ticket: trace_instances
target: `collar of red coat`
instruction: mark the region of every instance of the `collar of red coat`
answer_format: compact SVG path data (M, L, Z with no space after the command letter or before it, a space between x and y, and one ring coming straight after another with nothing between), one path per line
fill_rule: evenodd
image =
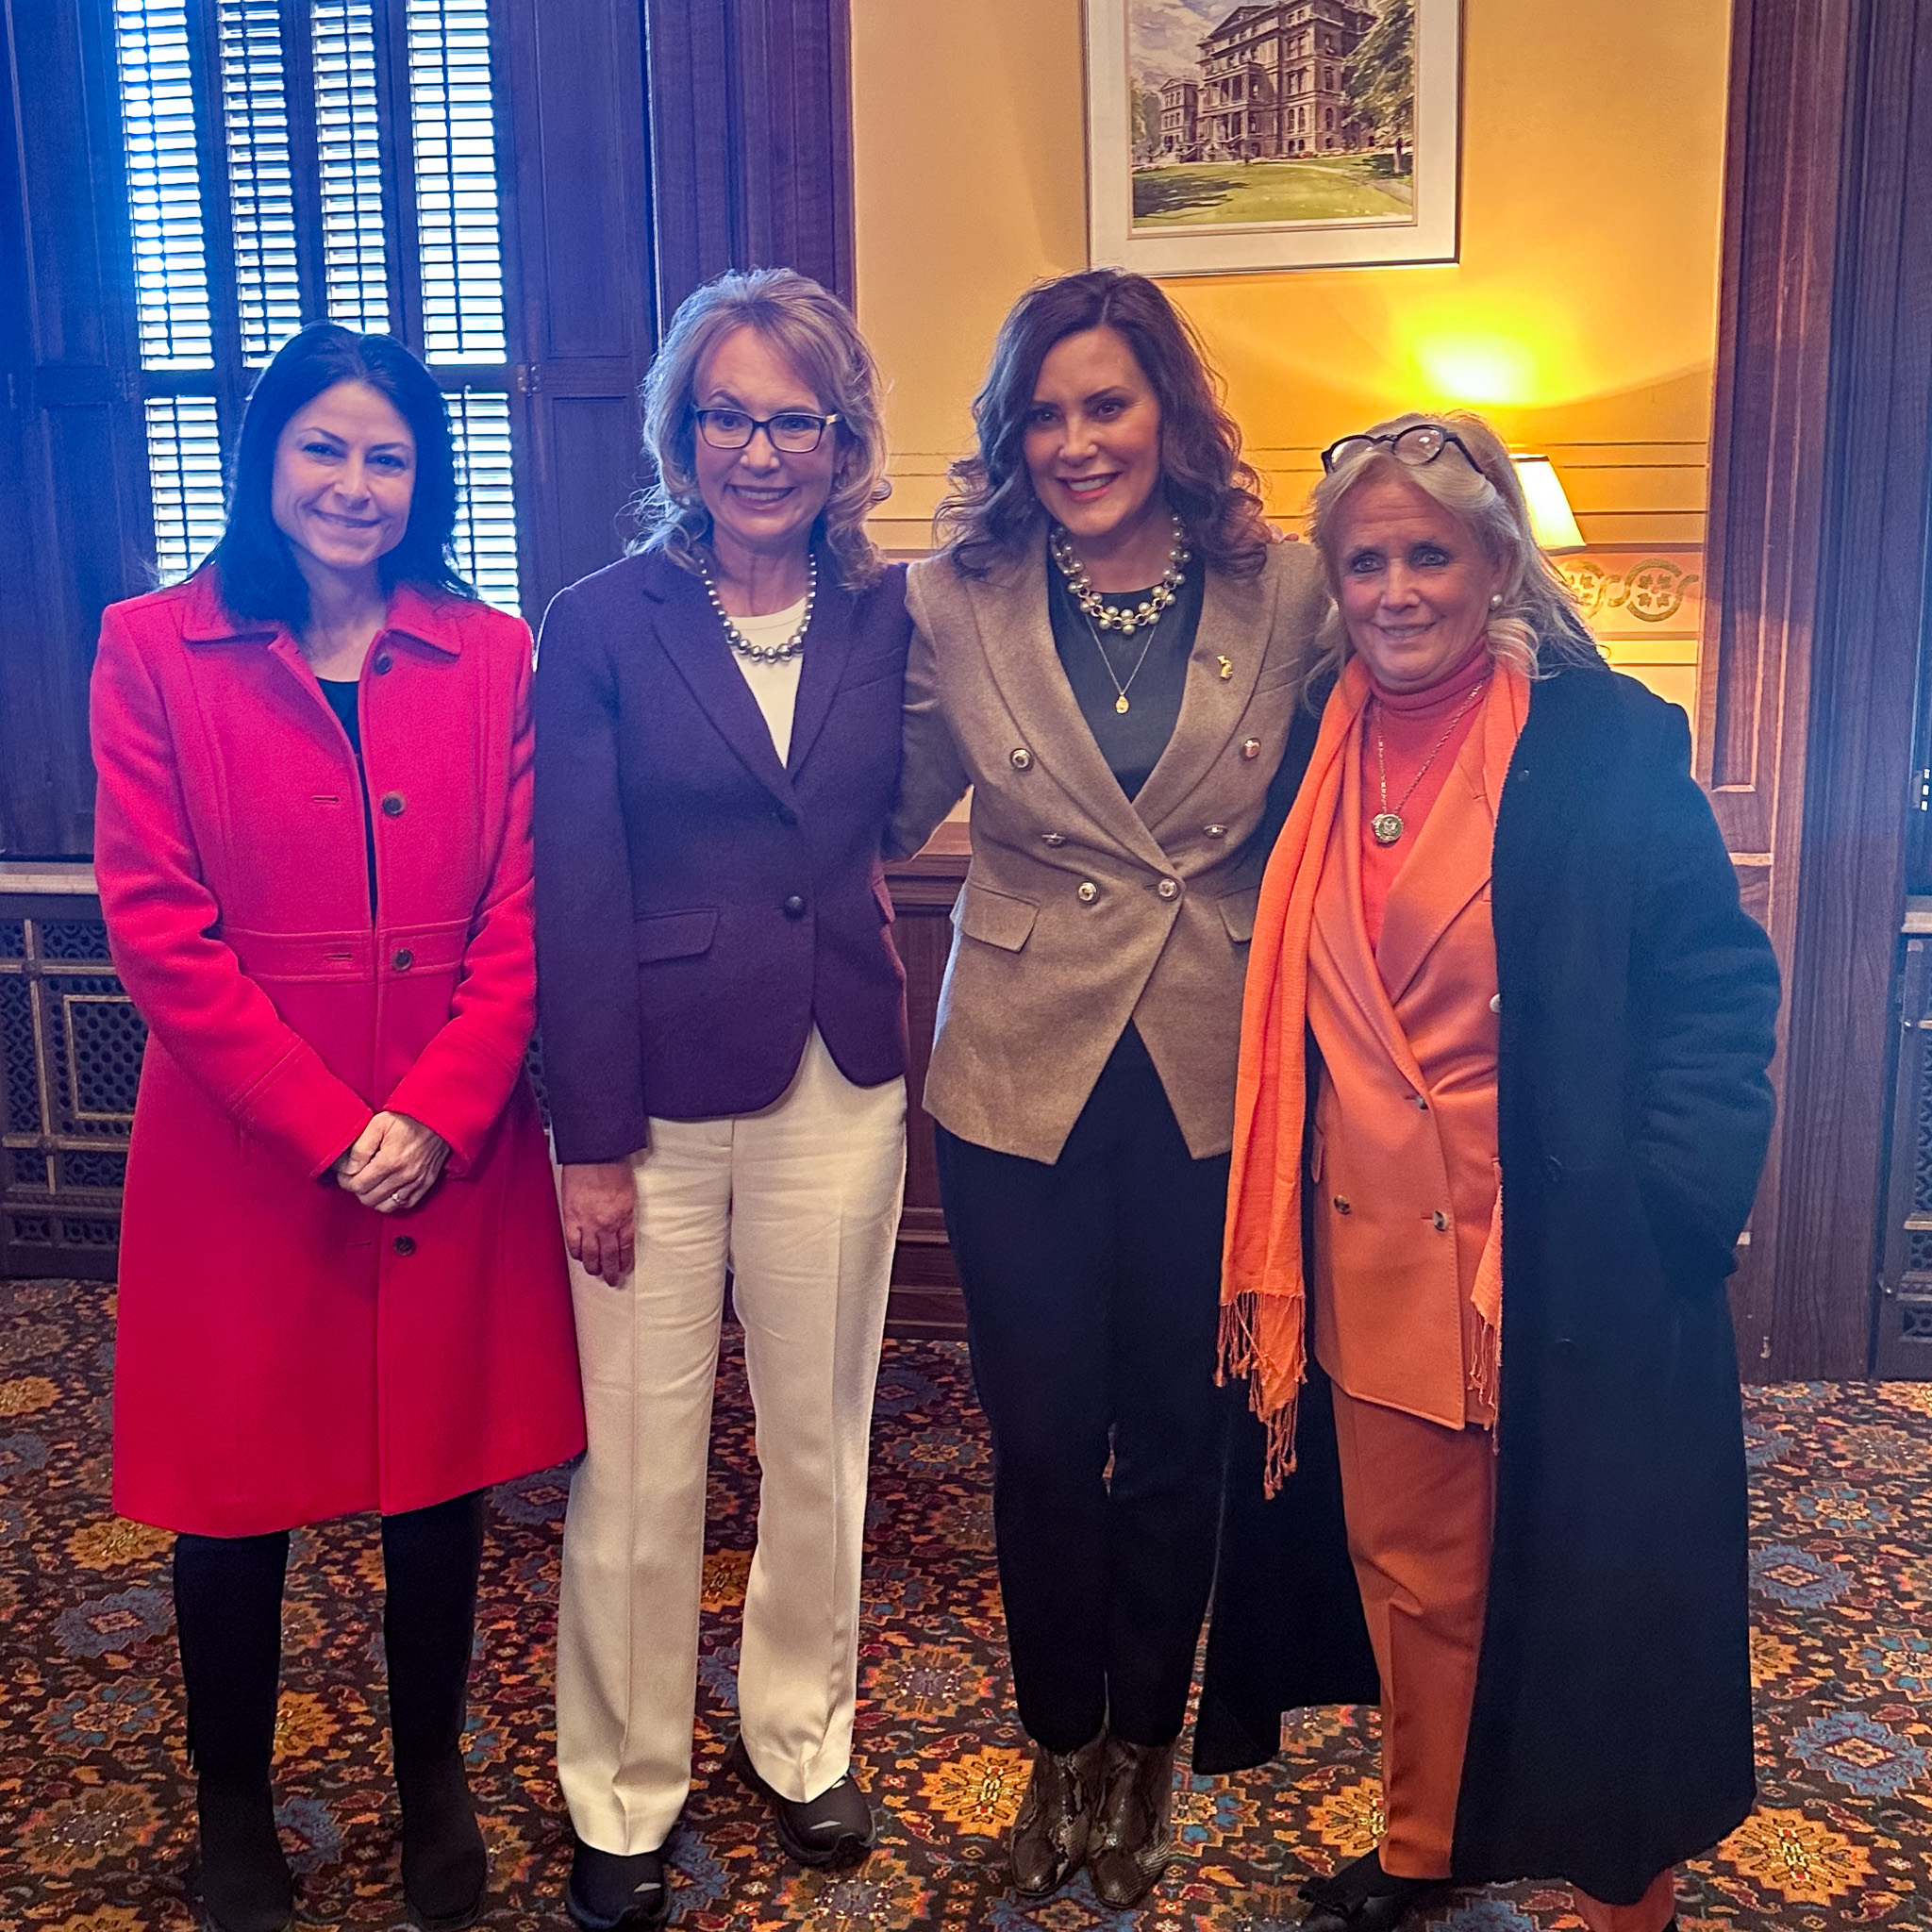
M400 583L391 592L384 633L402 634L453 656L460 653L462 639L462 602L453 597L434 596L408 583ZM222 602L215 572L204 568L183 587L189 603L181 634L188 642L213 642L250 639L271 640L286 627L273 620L246 620L236 617Z

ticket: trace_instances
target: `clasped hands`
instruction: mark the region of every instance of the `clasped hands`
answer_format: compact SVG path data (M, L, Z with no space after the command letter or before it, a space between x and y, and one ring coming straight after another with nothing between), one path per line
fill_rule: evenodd
M357 1140L332 1165L338 1185L366 1206L385 1214L404 1211L419 1205L439 1179L451 1149L437 1132L409 1115L383 1110L375 1114Z

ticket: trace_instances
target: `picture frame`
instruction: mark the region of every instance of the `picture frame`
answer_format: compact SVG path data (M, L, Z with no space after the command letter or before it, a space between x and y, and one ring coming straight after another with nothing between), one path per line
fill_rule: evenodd
M1090 260L1161 276L1457 260L1458 243L1461 0L1085 0Z

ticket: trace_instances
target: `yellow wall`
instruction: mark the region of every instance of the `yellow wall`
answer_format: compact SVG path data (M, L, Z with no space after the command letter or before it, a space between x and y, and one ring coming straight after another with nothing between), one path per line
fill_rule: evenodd
M1401 408L1465 403L1485 409L1515 442L1548 452L1565 481L1586 539L1612 574L1658 550L1693 571L1703 534L1717 283L1729 0L1465 0L1461 244L1457 265L1174 278L1164 285L1205 331L1277 511L1299 508L1324 443ZM1084 108L1080 0L852 0L859 316L889 376L896 494L880 520L882 539L902 551L921 548L946 459L969 441L969 406L1001 315L1029 280L1086 264ZM1689 695L1691 634L1667 639L1632 619L1673 697Z

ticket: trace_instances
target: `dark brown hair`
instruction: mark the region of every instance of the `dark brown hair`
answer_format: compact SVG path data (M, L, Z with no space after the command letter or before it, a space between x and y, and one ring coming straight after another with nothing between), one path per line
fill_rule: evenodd
M1220 382L1193 331L1153 281L1116 268L1098 268L1035 284L1016 303L1001 326L988 376L973 406L978 448L949 466L950 491L938 508L935 530L958 570L976 577L1019 550L1045 515L1032 489L1023 452L1026 425L1043 359L1058 341L1104 325L1125 340L1157 398L1161 415L1161 480L1168 503L1183 524L1190 548L1213 567L1241 576L1259 571L1270 548L1257 475L1241 457L1241 430L1223 405Z

